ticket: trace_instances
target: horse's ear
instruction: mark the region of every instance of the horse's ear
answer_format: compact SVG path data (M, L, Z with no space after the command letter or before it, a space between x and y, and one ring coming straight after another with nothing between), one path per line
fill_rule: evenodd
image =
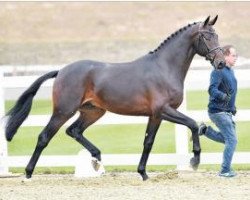
M218 18L218 15L216 15L216 16L213 20L209 22L209 25L214 25L216 22Z
M203 26L205 27L208 23L210 19L210 16L208 16L206 20L204 22Z

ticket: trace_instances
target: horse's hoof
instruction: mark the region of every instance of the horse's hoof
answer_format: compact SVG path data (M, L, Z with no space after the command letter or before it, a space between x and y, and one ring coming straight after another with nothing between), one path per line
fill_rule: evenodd
M31 182L31 178L24 177L26 178L23 178L21 182L24 183Z
M142 176L143 181L145 181L149 179L148 175L143 175L145 176Z
M91 162L92 165L95 171L98 171L99 170L101 165L99 161L97 159L93 159Z
M33 175L29 174L26 173L25 177L27 178L25 179L31 179L31 176Z
M145 181L150 178L148 176L146 173L142 173L140 174L142 177L143 181Z
M192 159L191 157L190 164L192 168L192 169L196 171L198 169L199 163L200 163L198 158L193 157Z

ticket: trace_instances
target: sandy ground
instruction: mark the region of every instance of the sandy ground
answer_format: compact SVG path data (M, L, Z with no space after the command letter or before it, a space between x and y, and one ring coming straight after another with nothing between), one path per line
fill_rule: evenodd
M72 175L34 175L31 181L24 182L24 176L15 177L0 178L0 200L22 200L27 199L32 200L37 199L41 200L50 199L69 199L73 200L78 199L90 200L101 199L107 199L111 200L118 199L148 200L165 199L179 199L192 200L190 199L217 200L227 199L234 200L249 200L250 196L250 171L238 172L238 176L234 178L222 178L217 176L217 172L183 172L171 171L166 173L149 173L150 179L147 181L143 182L137 173L107 173L101 177L93 178L76 178Z

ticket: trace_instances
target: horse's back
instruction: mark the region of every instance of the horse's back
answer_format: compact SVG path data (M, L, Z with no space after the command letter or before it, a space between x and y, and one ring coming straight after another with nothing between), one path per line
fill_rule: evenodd
M151 59L147 57L127 63L104 63L96 61L86 60L76 62L69 65L60 71L54 85L54 89L53 93L54 101L64 106L67 104L76 105L79 107L85 103L90 103L96 106L119 114L140 115L150 115L154 109L151 107L156 107L164 101L164 99L159 102L159 99L155 104L152 95L158 93L160 94L158 86L161 75L157 70L157 67Z

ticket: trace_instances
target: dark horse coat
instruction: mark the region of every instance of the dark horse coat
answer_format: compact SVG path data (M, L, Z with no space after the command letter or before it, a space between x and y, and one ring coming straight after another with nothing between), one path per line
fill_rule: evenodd
M172 122L185 125L192 131L194 157L190 161L193 168L197 168L200 161L200 145L198 135L198 127L196 122L192 119L177 111L183 99L183 87L186 74L193 58L196 53L211 61L215 68L219 68L224 61L224 58L218 42L218 37L213 28L218 16L210 21L209 17L203 22L196 23L183 27L168 38L156 49L148 54L134 61L126 63L115 63L115 64L84 60L73 63L58 71L54 71L46 74L38 79L21 95L16 104L9 112L6 127L6 137L9 142L12 139L17 130L28 115L30 111L33 98L42 83L47 79L56 77L53 88L53 113L50 120L39 136L36 148L26 168L26 177L30 178L37 162L43 150L62 125L77 112L80 112L79 118L66 130L67 134L75 139L81 144L99 161L101 161L101 155L100 150L84 137L82 133L89 126L98 120L107 111L125 115L144 116L148 116L149 118L145 136L143 153L137 170L145 181L148 177L145 171L146 163L154 141L155 136L162 120L166 120Z

